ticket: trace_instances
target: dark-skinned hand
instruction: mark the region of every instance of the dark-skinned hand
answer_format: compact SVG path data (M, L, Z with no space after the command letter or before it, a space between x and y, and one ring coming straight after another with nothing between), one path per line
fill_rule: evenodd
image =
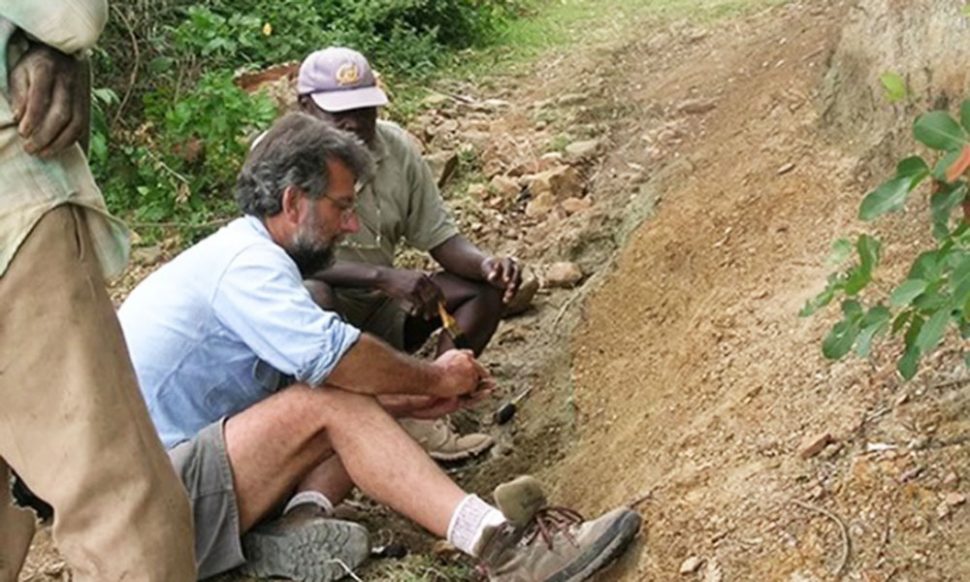
M444 297L440 288L433 282L429 276L422 272L397 269L388 269L382 274L381 281L378 286L381 291L393 298L407 302L411 307L411 315L432 319L438 315L437 305Z
M500 258L496 257L489 257L484 260L481 265L481 270L483 278L494 287L504 290L503 297L503 302L508 303L513 299L522 281L522 271L516 260L509 257Z
M32 46L12 69L9 76L11 105L14 116L18 123L18 132L25 141L24 148L28 153L45 157L58 153L77 142L89 128L90 108L89 84L83 77L88 74L87 67L79 60L45 45L36 44Z

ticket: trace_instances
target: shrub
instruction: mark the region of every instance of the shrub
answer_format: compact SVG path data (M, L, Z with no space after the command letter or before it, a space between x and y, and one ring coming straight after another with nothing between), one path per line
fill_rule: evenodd
M825 289L805 306L801 315L809 315L832 302L837 296L844 296L841 306L843 316L823 341L823 353L827 358L840 359L853 350L863 357L869 353L873 340L889 331L895 335L902 335L905 349L897 364L898 371L906 380L916 375L922 357L936 349L949 329L954 329L964 340L970 337L970 201L967 197L970 162L970 100L961 105L959 122L944 111L936 111L920 116L913 126L914 137L936 153L933 165L921 156L908 157L899 163L893 176L865 197L861 203L859 217L867 222L903 207L910 193L926 183L930 184L930 225L936 244L915 257L906 277L889 295L867 307L861 295L872 280L880 259L881 244L875 237L863 233L853 244L846 240L836 242L836 255L845 259L855 249L859 261L846 270L832 274Z

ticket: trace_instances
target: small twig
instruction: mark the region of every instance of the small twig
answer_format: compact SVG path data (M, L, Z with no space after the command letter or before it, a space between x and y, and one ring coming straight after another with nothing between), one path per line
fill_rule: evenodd
M841 576L848 562L851 544L848 530L844 522L835 514L823 508L795 499L790 502L798 506L823 515L836 523L839 527L842 540L842 554L838 566L833 574L837 576Z
M342 567L347 575L357 582L363 582L353 571L351 568L349 568L345 562L339 559L333 559L328 562L335 563Z
M129 77L129 80L123 97L120 102L114 117L112 121L111 126L117 125L128 102L133 92L137 79L138 73L140 66L140 53L138 41L130 21L124 13L118 6L113 4L112 9L124 25L127 30L131 41L134 61Z
M930 384L930 388L937 389L945 389L960 385L966 383L970 383L970 376L964 376L962 377L953 379L946 381Z
M556 316L553 321L552 326L553 330L555 330L566 311L572 303L580 294L579 292L574 292L563 304L560 308Z
M651 489L635 498L633 501L628 504L628 508L635 508L642 503L652 498L654 491L652 487Z

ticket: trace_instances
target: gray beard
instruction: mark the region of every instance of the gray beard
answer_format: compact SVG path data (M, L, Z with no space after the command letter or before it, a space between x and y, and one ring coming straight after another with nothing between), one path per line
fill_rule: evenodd
M335 260L334 246L313 241L311 236L304 236L305 231L301 230L295 237L290 248L285 250L290 257L296 264L301 275L305 279L332 266Z
M332 266L335 261L335 255L333 247L328 247L321 250L307 247L294 247L286 252L296 264L301 275L305 279Z

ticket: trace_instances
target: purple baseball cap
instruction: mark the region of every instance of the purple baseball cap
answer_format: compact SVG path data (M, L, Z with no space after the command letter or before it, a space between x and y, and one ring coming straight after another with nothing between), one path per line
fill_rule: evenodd
M297 90L300 95L309 95L320 108L328 112L340 112L354 109L383 106L389 102L387 96L377 85L375 76L366 59L361 53L347 48L330 47L314 52L305 58L300 67L297 85Z

